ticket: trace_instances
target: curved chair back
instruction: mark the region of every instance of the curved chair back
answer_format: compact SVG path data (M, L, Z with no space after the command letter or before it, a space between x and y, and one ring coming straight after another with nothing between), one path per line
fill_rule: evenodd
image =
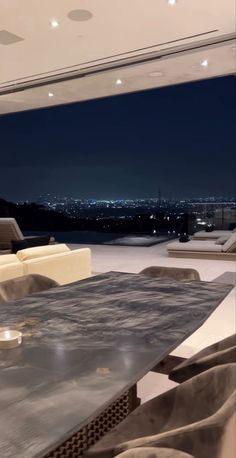
M52 288L58 286L57 282L47 277L41 275L33 274L31 275L26 275L5 281L0 283L0 302L8 302L23 298L29 295Z
M211 457L218 458L233 458L235 450L233 446L235 433L233 427L235 419L236 405L235 395L236 363L215 367L179 385L173 389L147 402L139 407L112 431L105 436L87 452L86 457L95 458L112 458L127 450L144 447L154 447L176 449L198 458L207 458ZM227 455L222 454L225 450L229 450Z
M140 273L148 276L154 278L170 278L179 281L191 281L193 280L200 281L200 276L198 272L194 269L188 268L162 267L164 266L150 266L150 267L143 269Z
M116 458L195 458L191 455L190 455L178 450L163 448L146 447L142 447L140 448L132 449L122 453L117 456Z
M200 373L201 373L215 366L236 362L236 334L234 334L216 343L205 348L180 364L173 368L169 374L169 379L174 381L178 383L181 383Z

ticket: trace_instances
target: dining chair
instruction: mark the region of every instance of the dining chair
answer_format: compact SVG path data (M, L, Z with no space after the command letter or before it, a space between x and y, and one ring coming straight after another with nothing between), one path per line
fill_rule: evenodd
M205 348L191 357L185 360L171 370L169 374L169 379L174 381L178 383L181 383L200 373L201 373L215 366L222 365L220 364L236 363L236 334L234 334Z
M138 273L146 275L152 278L170 278L179 281L190 281L194 280L196 281L200 281L200 276L196 269L188 268L181 268L171 267L155 266L151 266L146 268Z
M54 287L59 286L57 282L47 277L40 275L34 274L26 275L15 278L1 282L0 283L0 303L3 302L3 303L12 301L23 298L29 295L42 291L47 290Z
M158 447L175 449L191 455L197 458L235 458L235 440L236 400L235 395L236 363L214 367L192 378L170 390L150 400L139 407L115 428L89 449L85 456L91 458L112 458L127 450L143 447Z

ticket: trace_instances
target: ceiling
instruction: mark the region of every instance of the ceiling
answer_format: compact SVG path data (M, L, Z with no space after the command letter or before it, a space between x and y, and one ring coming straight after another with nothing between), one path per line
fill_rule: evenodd
M97 1L91 0L12 0L8 2L0 0L0 114L61 104L175 84L229 74L236 74L235 13L235 0L177 0L173 6L168 0L102 0Z

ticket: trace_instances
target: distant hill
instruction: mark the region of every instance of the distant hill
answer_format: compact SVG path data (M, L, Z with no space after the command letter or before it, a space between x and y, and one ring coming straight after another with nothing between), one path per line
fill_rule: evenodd
M5 200L0 198L0 217L12 217L16 219L22 231L46 231L69 230L78 229L79 222L63 214L48 209L43 206L32 203L16 204Z

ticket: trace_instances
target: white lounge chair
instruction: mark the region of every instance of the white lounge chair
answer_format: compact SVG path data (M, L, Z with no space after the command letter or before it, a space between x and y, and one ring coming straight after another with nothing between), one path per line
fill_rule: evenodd
M185 243L182 243L178 241L171 243L167 245L168 255L174 257L190 258L211 259L236 260L236 231L230 237L223 245L218 244L217 241L209 240L211 241L204 241L192 240Z
M229 230L213 230L212 232L200 231L196 232L193 236L193 240L215 240L219 238L220 237L227 237L229 238L232 234L232 233L236 232L236 229L235 229L231 231Z

